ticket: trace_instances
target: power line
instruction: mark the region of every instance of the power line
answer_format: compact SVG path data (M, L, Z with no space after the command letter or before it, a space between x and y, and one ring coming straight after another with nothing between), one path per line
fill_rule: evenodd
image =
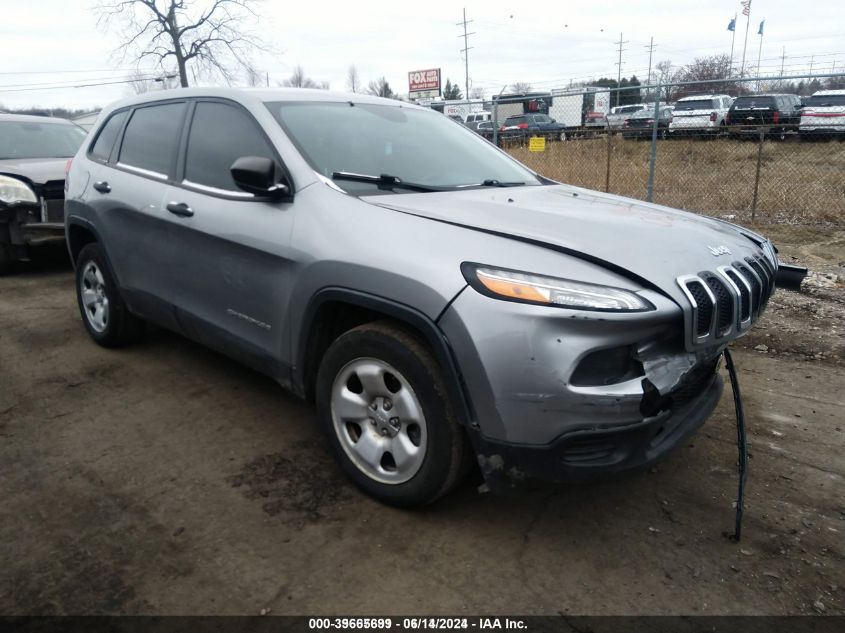
M153 80L158 77L154 75L147 77L143 77L113 81L94 83L71 85L64 85L44 87L31 87L8 89L0 89L0 92L6 93L10 92L31 91L43 91L91 87L109 85L133 83L138 81L149 80Z

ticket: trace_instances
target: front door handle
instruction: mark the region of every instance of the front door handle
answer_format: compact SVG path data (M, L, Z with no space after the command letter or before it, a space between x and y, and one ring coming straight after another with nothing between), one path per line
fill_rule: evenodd
M194 215L193 210L185 203L173 202L169 202L166 207L168 211L178 216L183 217L190 217Z
M105 194L110 193L111 189L110 185L105 181L98 181L93 184L93 188L99 192Z

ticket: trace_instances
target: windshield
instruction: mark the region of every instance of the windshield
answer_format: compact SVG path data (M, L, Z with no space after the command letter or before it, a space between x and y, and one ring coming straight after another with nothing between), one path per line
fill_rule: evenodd
M807 100L805 105L811 107L822 107L845 106L845 94L838 94L834 95L814 95Z
M402 106L322 102L273 102L266 105L312 167L323 176L331 179L336 172L373 176L389 175L402 181L440 189L479 185L485 181L517 182L539 186L539 180L528 170L463 125L458 125L434 111ZM345 178L337 184L349 192L371 194L385 188L377 183L351 181ZM386 191L406 193L406 190L395 189Z
M756 97L739 97L733 102L733 109L771 108L777 107L776 106L774 97L758 96Z
M710 110L715 107L712 99L700 99L698 100L678 101L675 106L675 110Z
M0 121L0 159L61 158L73 157L86 136L86 132L76 125L46 122L14 121Z

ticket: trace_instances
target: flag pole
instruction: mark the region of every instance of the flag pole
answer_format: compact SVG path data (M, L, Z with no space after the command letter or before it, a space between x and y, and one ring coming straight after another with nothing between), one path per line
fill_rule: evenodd
M745 38L743 50L742 62L741 69L740 78L744 77L745 62L746 58L747 40L749 31L750 19L751 0L749 0L748 7L748 12L746 26Z
M735 13L734 21L733 23L734 27L732 30L732 40L730 58L730 71L729 76L733 76L733 67L734 51L736 28L736 20L739 14Z

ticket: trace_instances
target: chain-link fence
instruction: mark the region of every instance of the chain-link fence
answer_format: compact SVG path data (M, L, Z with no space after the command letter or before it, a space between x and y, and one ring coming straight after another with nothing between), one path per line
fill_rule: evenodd
M802 229L816 233L845 226L845 74L724 80L616 89L593 87L495 97L476 118L489 118L487 125L477 123L475 129L542 175L558 181L720 217L782 234L792 232L799 243Z

